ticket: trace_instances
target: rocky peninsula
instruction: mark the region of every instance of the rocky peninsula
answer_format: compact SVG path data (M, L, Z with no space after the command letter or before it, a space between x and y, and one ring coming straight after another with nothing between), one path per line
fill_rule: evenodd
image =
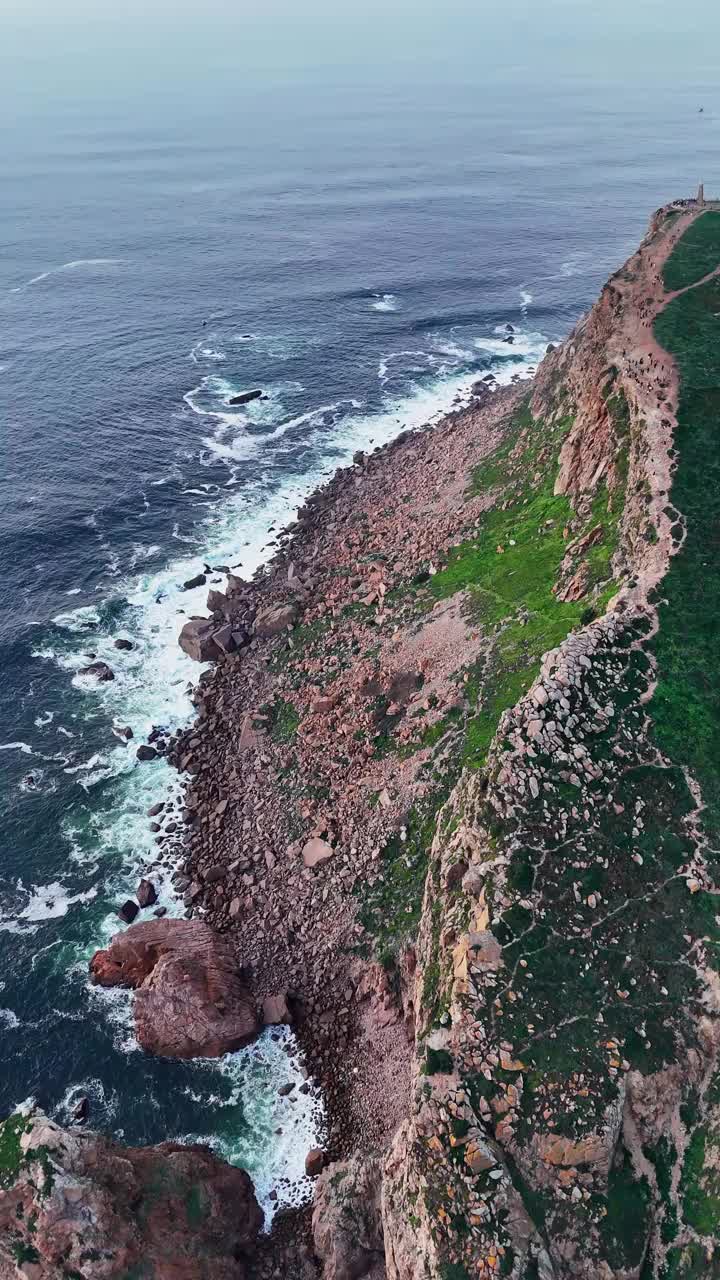
M720 474L720 210L680 201L654 214L647 237L562 346L549 350L532 384L476 383L471 404L354 462L307 502L253 582L211 570L206 617L185 621L179 643L207 667L197 683L195 723L166 747L185 784L182 810L153 813L161 851L184 836L177 882L189 919L134 924L92 962L94 980L134 987L137 1034L147 1051L188 1056L246 1044L264 1022L292 1022L329 1111L327 1150L307 1154L316 1182L314 1207L282 1216L261 1243L247 1176L190 1147L199 1185L219 1188L195 1241L214 1261L134 1264L144 1228L128 1191L136 1238L114 1270L105 1257L126 1202L116 1200L97 1259L45 1224L41 1244L30 1239L49 1178L55 1194L89 1142L136 1172L141 1159L177 1160L173 1143L135 1155L83 1130L41 1141L26 1134L44 1119L10 1118L0 1129L0 1276L249 1276L336 1280L465 1280L503 1275L518 1280L684 1280L720 1274L719 1089L718 869L720 700L717 695ZM246 1229L224 1236L225 1178L244 1178ZM187 1208L177 1249L191 1250L192 1213ZM227 1242L217 1257L202 1231ZM4 1159L17 1134L23 1158Z

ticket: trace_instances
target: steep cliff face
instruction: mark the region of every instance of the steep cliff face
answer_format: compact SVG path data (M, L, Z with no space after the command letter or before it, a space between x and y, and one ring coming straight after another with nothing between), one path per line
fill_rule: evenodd
M523 546L524 599L497 624L478 712L499 710L487 756L467 769L439 817L426 884L414 997L418 1017L411 1111L386 1160L383 1199L387 1275L393 1280L505 1275L518 1279L653 1280L720 1275L715 1239L720 1205L718 1100L717 841L718 702L714 691L718 597L712 554L720 528L715 490L720 456L712 426L719 399L720 213L670 208L657 214L642 247L606 286L596 307L539 370L528 415L516 416L485 474L507 523L505 544ZM509 666L518 676L517 700L497 699ZM539 574L552 575L552 608L539 593ZM504 589L504 565L479 590ZM554 499L541 512L537 494L549 483ZM552 547L558 520L564 521L560 553Z

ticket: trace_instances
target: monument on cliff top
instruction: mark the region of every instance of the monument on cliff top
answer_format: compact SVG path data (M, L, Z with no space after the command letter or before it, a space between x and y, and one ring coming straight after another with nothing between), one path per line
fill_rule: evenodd
M705 204L704 183L700 182L698 187L697 202L700 206Z

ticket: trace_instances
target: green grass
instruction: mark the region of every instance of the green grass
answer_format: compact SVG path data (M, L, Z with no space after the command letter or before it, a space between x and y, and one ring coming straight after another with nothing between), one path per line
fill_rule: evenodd
M688 764L701 783L708 810L705 819L715 836L720 830L720 680L720 628L717 623L720 597L720 432L720 281L712 281L674 299L655 321L655 333L659 342L676 358L680 375L680 393L675 443L680 455L670 498L687 520L687 536L659 589L660 631L655 644L659 681L652 707L658 742L669 757ZM715 262L720 261L720 214L715 215Z
M454 1061L452 1055L447 1051L442 1049L438 1050L428 1047L426 1053L423 1070L425 1075L433 1075L439 1073L447 1073L452 1072L454 1065Z
M603 537L586 554L589 571L588 591L579 602L559 602L552 591L569 544L562 532L574 517L568 497L554 495L557 451L573 420L566 418L550 430L541 422L534 422L525 403L513 416L502 444L473 474L472 493L499 486L512 503L503 511L501 502L484 516L476 535L451 551L446 565L432 578L428 592L437 601L466 589L471 619L494 638L488 662L467 689L478 705L467 726L464 763L482 768L502 713L517 702L538 673L542 654L560 644L587 612L589 600L601 613L613 589L601 593L601 587L610 580L624 493L620 485L610 499L604 483L595 496L589 517L576 537L600 525ZM628 474L624 432L617 430L618 456L626 459L617 469L621 480ZM627 404L615 397L616 413L628 433ZM543 475L539 483L532 485L528 478L537 467Z
M429 850L434 834L437 813L447 797L447 789L435 791L409 813L406 822L406 839L402 840L400 834L391 836L384 846L378 866L378 878L374 884L360 883L356 891L360 899L359 920L373 940L377 955L388 960L394 958L400 946L407 938L416 934L420 921Z
M663 282L667 291L674 291L696 283L718 266L718 243L720 239L720 212L708 211L695 220L681 238L668 258L663 269Z
M295 707L291 702L280 699L276 699L269 708L269 732L274 741L281 743L290 742L294 737L300 722L300 717Z
M23 1134L29 1127L28 1118L17 1112L9 1116L0 1126L0 1189L7 1190L15 1183L25 1158L20 1145L20 1140Z
M686 1222L700 1234L711 1236L716 1235L720 1224L720 1174L713 1166L717 1155L718 1139L703 1125L695 1129L685 1155L681 1183L683 1214ZM713 1161L709 1163L707 1158L712 1152Z

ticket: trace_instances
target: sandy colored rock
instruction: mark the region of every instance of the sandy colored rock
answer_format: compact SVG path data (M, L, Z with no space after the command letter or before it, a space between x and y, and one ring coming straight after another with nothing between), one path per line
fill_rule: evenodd
M306 843L303 848L302 854L304 865L309 868L313 868L326 862L332 858L334 852L331 846L325 841L319 838L313 838Z
M280 634L293 624L297 617L297 606L293 603L276 603L262 610L255 619L255 632L259 637L266 638Z

